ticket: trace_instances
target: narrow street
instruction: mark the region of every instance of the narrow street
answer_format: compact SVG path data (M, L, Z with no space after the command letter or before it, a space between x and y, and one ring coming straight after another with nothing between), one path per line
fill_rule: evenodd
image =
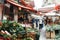
M38 40L46 40L46 29L47 28L43 27L40 32L40 39Z

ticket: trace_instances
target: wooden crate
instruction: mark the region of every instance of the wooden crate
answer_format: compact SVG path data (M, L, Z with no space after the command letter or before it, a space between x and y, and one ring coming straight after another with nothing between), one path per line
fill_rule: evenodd
M50 32L46 32L46 38L50 38Z
M52 33L48 32L46 32L46 38L55 38L55 31L50 32Z
M51 38L55 38L55 31L54 31L52 32L51 33Z

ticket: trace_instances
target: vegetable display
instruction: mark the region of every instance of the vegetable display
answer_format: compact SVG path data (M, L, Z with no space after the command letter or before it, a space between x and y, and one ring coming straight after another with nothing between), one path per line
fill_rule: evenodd
M7 38L10 37L12 40L16 40L16 38L17 38L19 37L23 39L26 38L26 36L28 33L34 32L35 34L39 35L39 34L37 34L38 33L38 30L37 29L33 29L33 28L27 28L27 29L24 29L24 27L18 23L16 22L13 22L8 20L4 20L1 22L2 23L2 25L0 25L0 35L2 35L2 37ZM25 37L24 36L25 36Z

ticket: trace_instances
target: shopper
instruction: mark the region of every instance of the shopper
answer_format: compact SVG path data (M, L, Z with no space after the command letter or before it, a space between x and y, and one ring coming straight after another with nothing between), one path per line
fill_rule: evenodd
M39 29L42 29L43 27L44 21L44 17L41 13L40 15L39 22Z
M32 22L34 26L34 28L37 28L38 30L38 26L39 18L41 16L39 16L35 14L31 14L32 18Z
M39 19L39 29L40 35L39 40L46 40L46 27L43 26L45 26L44 21L44 16L46 16L42 13L40 11L38 15L40 16Z

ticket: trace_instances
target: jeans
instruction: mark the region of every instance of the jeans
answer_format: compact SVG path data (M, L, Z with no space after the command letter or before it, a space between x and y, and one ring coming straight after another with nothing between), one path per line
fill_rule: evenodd
M34 19L33 17L32 23L35 23L36 21L36 27L38 27L38 25L39 19Z
M38 27L38 25L39 19L35 19L36 23L36 27Z

